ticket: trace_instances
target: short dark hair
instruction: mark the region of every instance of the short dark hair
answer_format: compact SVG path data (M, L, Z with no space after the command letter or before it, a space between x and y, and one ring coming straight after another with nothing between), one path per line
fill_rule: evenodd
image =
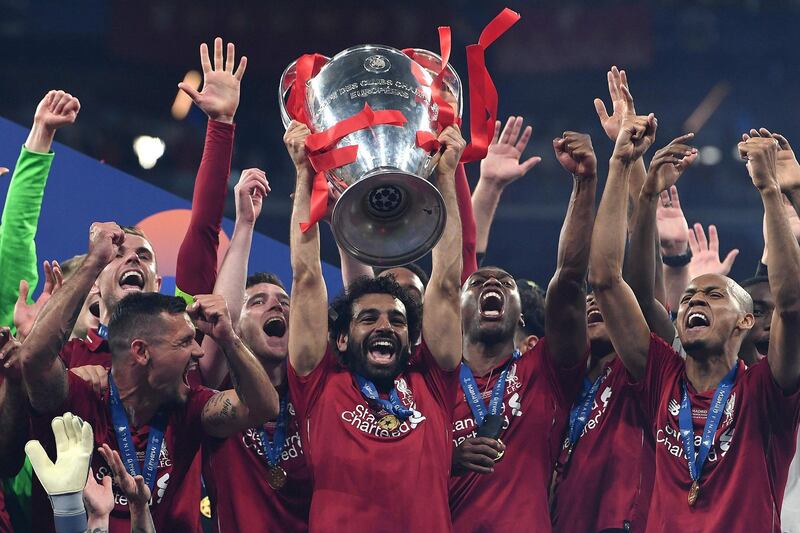
M747 289L747 288L758 284L765 283L769 284L769 278L766 276L753 276L755 277L748 278L739 283L742 288Z
M285 291L286 289L283 283L276 274L267 272L257 272L247 277L246 284L246 288L250 288L251 286L263 283L271 284L279 287Z
M422 282L423 288L427 287L429 281L429 277L425 270L421 266L416 263L411 262L413 263L409 263L395 267L375 267L374 270L376 276L378 276L385 271L390 270L394 268L404 268L410 271L416 275L420 280Z
M124 353L129 349L131 341L135 338L142 337L152 338L161 331L160 316L163 313L174 315L186 312L186 302L179 297L169 296L154 292L137 292L128 295L121 299L114 308L108 326L108 340L112 355Z
M544 328L545 320L545 293L537 283L526 279L520 279L517 282L521 305L522 314L525 325L522 328L527 335L534 335L540 338L544 336L545 332Z
M120 225L120 229L127 234L136 235L141 237L149 242L150 242L149 238L146 235L142 229L137 226L130 226Z
M399 300L405 306L409 337L410 343L419 338L421 323L421 309L419 305L406 289L399 285L392 276L381 276L373 278L366 276L362 276L351 282L343 293L332 302L329 314L329 335L334 347L340 334L347 334L353 317L352 306L357 299L368 294L387 294Z

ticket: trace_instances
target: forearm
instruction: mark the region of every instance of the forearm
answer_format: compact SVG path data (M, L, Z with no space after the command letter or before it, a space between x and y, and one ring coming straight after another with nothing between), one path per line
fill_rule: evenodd
M631 207L628 210L629 216L629 223L632 218L633 213L638 202L639 198L647 173L643 158L639 158L632 166L628 181L628 194L629 202ZM628 224L631 231L633 228L632 224Z
M459 294L461 285L462 261L462 232L455 187L454 174L438 174L437 179L437 186L443 198L447 214L447 218L444 231L440 241L432 250L432 273L429 285L431 284L445 295Z
M192 209L190 225L178 251L176 274L176 287L182 292L189 295L206 294L211 292L215 284L219 236L224 210L234 137L234 125L209 119L203 154L196 178L192 202Z
M583 284L588 267L594 220L594 209L596 193L597 177L587 179L573 177L573 190L565 219L559 239L557 263L557 271L562 280Z
M156 533L152 517L147 504L139 505L129 504L131 519L131 533Z
M231 319L233 324L238 323L244 301L250 254L254 229L253 225L244 223L237 223L213 289L213 293L223 295L226 299Z
M792 232L790 225L783 208L781 194L776 187L761 191L761 196L764 206L767 231L772 249L780 252L771 254L769 261L769 282L771 291L775 300L776 313L788 310L793 310L797 311L800 307L800 247Z
M301 222L308 220L310 205L310 195L313 178L310 169L298 169L290 228L291 263L293 272L293 292L296 283L305 284L314 284L320 282L322 277L319 242L319 229L317 224L313 225L303 233L300 228Z
M97 516L89 513L87 517L87 526L86 533L108 533L109 529L109 515Z
M252 420L265 421L278 415L279 407L279 402L277 393L263 367L239 337L234 335L234 337L223 342L218 342L225 355L231 374L231 379L234 384L235 391L239 399L248 409L248 415Z
M677 310L679 306L680 300L684 292L690 281L688 265L677 267L673 267L664 265L663 269L666 293L666 300L671 310Z
M13 307L18 295L19 280L25 279L29 283L31 295L38 282L36 247L34 241L38 225L45 186L53 158L53 153L43 154L34 153L23 146L9 186L0 224L0 289L0 325L13 326Z
M360 277L374 277L374 273L371 267L360 262L345 252L341 247L337 245L340 259L340 265L342 276L343 286L346 288L354 281Z
M56 130L50 129L34 122L24 145L29 151L38 153L39 154L47 154L51 149L55 133Z
M464 164L460 163L456 169L455 180L455 188L462 234L462 269L461 280L462 284L473 273L477 270L476 242L477 238L476 221L471 201L470 190L465 169Z
M483 181L479 181L472 195L472 208L474 216L476 228L476 253L485 253L488 246L488 240L493 219L502 193L502 189Z
M628 181L632 166L612 158L609 165L609 174L598 212L596 217L591 247L591 281L595 290L602 290L608 286L622 281L622 268L626 241L627 223Z
M5 378L0 385L0 455L3 459L0 463L0 477L13 477L18 473L24 462L24 449L28 436L27 430L28 426L26 398L21 383L15 383Z

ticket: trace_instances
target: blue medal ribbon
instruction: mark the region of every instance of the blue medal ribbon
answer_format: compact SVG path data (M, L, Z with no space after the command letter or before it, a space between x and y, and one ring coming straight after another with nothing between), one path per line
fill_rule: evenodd
M144 462L143 473L138 461L135 447L129 427L129 421L111 373L109 373L108 378L110 393L110 400L111 416L122 461L131 476L142 475L152 493L154 488L158 462L164 436L164 429L166 425L166 418L162 412L158 412L153 418L149 426L149 433Z
M517 361L521 356L520 350L515 350L510 358L506 363L497 380L492 390L492 394L489 401L488 410L483 400L471 369L463 362L460 364L460 378L462 389L478 426L483 425L487 415L491 415L496 416L500 414L503 402L507 374L512 362Z
M262 425L260 432L261 443L265 453L266 462L269 467L274 467L279 463L280 457L285 445L285 441L287 422L287 395L285 393L280 399L280 409L272 441L271 442Z
M108 340L108 328L105 324L100 323L97 329L97 332L98 336L105 340Z
M384 399L379 397L378 391L373 382L358 374L354 373L357 383L362 394L368 401L377 405L384 410L402 420L409 418L413 413L413 411L404 406L400 400L395 386L393 387L389 395L389 400Z
M737 362L718 385L707 416L699 451L695 451L694 433L689 395L686 380L682 380L682 398L679 415L679 423L682 443L687 460L690 476L693 482L698 482L705 462L715 439L715 434L717 429L728 398L733 387L738 366Z
M569 427L569 431L568 435L570 446L573 447L580 438L586 425L593 406L597 391L602 383L605 379L607 373L604 368L600 376L597 377L593 384L589 379L585 377L581 394L570 412Z

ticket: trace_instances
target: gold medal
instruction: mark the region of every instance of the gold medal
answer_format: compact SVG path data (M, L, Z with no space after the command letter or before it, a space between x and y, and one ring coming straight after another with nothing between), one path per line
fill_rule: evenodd
M287 477L287 473L282 467L278 465L274 465L269 468L267 476L267 480L270 487L274 490L278 490L282 488L286 483Z
M698 498L700 491L699 483L694 480L688 493L688 503L690 507L694 506Z
M494 459L494 462L497 462L501 460L505 453L505 450L501 450L503 451L499 451ZM502 444L502 441L499 439L496 440L501 444Z
M388 431L392 431L398 428L400 424L400 421L397 416L391 414L387 414L379 419L377 423L381 428Z

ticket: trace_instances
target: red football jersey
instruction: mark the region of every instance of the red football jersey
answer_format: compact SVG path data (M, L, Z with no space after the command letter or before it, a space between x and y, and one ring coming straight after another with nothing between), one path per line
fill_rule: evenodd
M800 391L786 396L773 379L767 358L748 368L740 360L734 384L715 435L715 439L701 474L699 495L694 506L688 505L688 493L692 483L679 431L679 417L683 382L686 378L685 362L671 347L653 334L651 341L645 375L637 385L645 412L656 441L656 465L655 480L647 527L648 532L679 531L705 532L734 531L759 532L780 532L780 509L790 463L794 455L800 402ZM688 385L696 445L700 444L708 412L715 390L698 392Z
M268 485L268 470L260 429L253 428L224 440L207 436L203 442L203 474L212 503L214 532L260 531L304 532L308 530L308 518L311 499L311 481L301 441L295 409L291 401L287 404L288 418L285 443L279 464L287 474L286 485L276 491ZM272 439L276 423L272 422L264 425L268 436Z
M187 490L199 494L199 479L193 479L188 475L204 434L201 422L202 409L215 392L205 388L193 388L186 403L170 412L160 453L155 484L152 497L151 511L156 529L160 531L178 531L187 532L199 530L199 498L181 498L181 493ZM95 448L105 443L118 450L115 431L111 419L108 392L102 397L97 396L90 385L68 371L69 387L68 398L58 412L71 412L90 423L94 430ZM110 517L110 532L129 533L131 525L126 499L115 483L114 488L115 508ZM53 531L52 511L47 499L34 498L33 531ZM56 448L50 422L52 417L38 416L32 420L34 438L39 439L51 455ZM144 459L150 427L146 425L139 428L130 428L140 464ZM92 455L92 468L96 480L100 482L104 476L110 474L109 468L98 452ZM37 480L34 484L34 491L44 492Z
M550 532L548 500L553 468L561 442L561 431L567 419L571 405L581 385L586 366L586 355L572 368L558 369L548 353L546 339L542 339L509 367L502 411L505 420L499 437L506 446L505 454L495 465L493 474L468 473L450 478L450 505L454 528L457 532L521 531ZM476 436L478 427L463 392L459 386L458 402L455 408L453 445L458 446L467 438ZM475 376L476 383L483 392L484 402L488 403L494 385L506 360L485 376Z
M568 424L563 434L562 448L558 462L556 484L551 508L554 532L582 533L627 528L631 531L643 531L646 523L655 467L654 442L639 405L639 399L619 358L615 358L601 370L605 377L597 391L586 425L569 458Z
M395 379L399 400L414 413L393 431L381 428L351 374L329 347L321 363L309 375L300 377L289 364L290 394L296 408L301 436L314 484L308 528L312 531L430 531L443 532L452 531L447 502L447 487L451 458L452 414L458 386L458 371L442 371L423 342L407 368Z

